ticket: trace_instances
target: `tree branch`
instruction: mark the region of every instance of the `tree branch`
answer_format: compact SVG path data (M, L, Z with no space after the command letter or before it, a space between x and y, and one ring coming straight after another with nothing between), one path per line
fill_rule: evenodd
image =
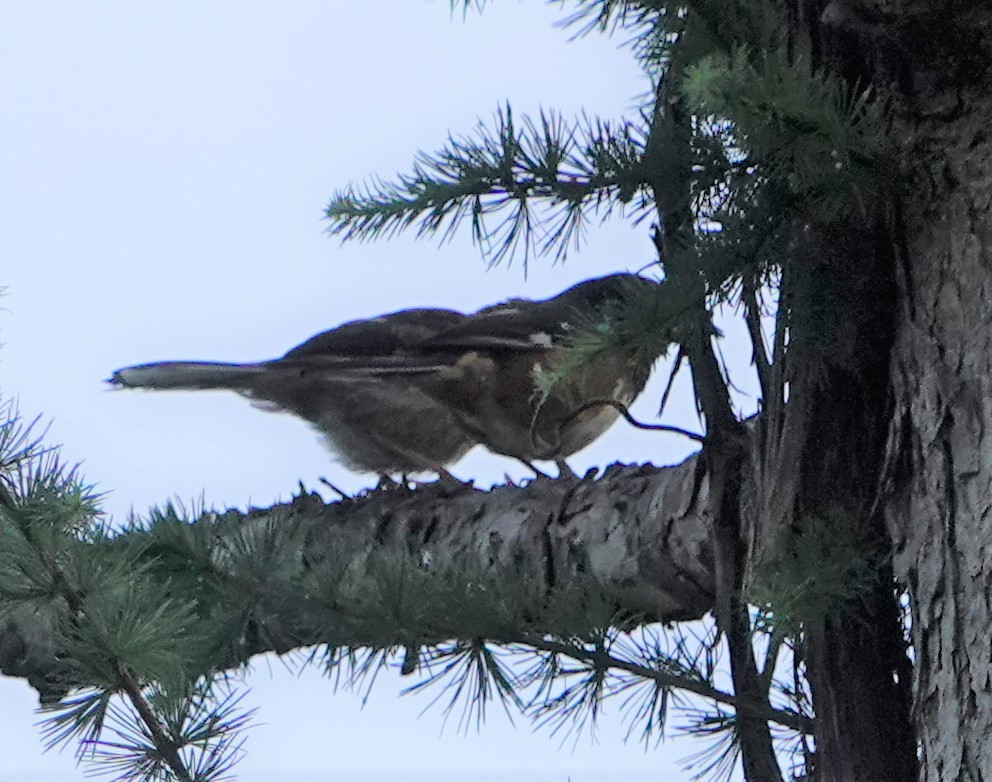
M577 408L562 425L567 423L587 410L598 407L611 407L619 412L626 422L636 428L644 430L664 432L678 434L700 443L705 442L705 436L680 427L662 424L648 424L635 419L626 406L614 399L604 399L591 401Z
M762 395L763 404L766 404L772 393L772 382L771 366L765 345L763 333L761 326L761 309L755 285L745 274L742 279L742 284L744 304L744 315L752 346L752 355Z
M690 365L695 396L707 424L703 456L711 494L716 620L727 640L734 693L742 702L757 703L766 696L760 685L752 645L748 608L741 591L748 553L742 542L741 493L746 457L746 427L734 416L728 389L714 351L712 319L706 304L706 287L688 252L696 245L695 217L692 210L693 179L691 149L691 117L677 86L682 74L658 81L654 114L645 157L651 156L665 176L656 176L652 186L660 223L654 237L660 260L665 266L668 281L682 289L695 310L680 342ZM740 743L743 769L747 782L778 782L781 778L767 721L742 710L736 728Z
M215 670L236 668L255 655L323 644L334 647L405 646L474 636L508 644L539 634L569 636L625 618L653 623L698 618L712 608L714 596L707 481L699 481L696 456L671 468L613 466L598 480L568 481L536 480L523 487L501 486L487 492L468 489L448 497L434 483L416 490L400 488L327 504L311 494L269 509L205 514L193 524L169 518L93 546L92 557L141 554L146 576L160 583L163 601L179 595L203 615L198 625L212 630L202 647L213 650L203 666ZM68 609L64 601L9 603L0 626L0 671L27 679L48 701L71 689L88 684L66 657L67 644L60 634Z
M132 673L122 663L115 666L123 689L145 726L156 750L172 772L180 782L193 782L193 778L182 758L175 741L167 734Z
M419 153L411 174L400 175L394 184L377 180L359 187L351 186L335 194L325 212L330 222L329 232L348 240L369 240L388 236L415 226L419 236L436 234L446 239L462 221L470 221L473 240L495 263L522 244L527 251L554 252L559 261L576 242L591 213L606 216L644 194L645 170L641 163L642 141L636 127L587 117L571 123L555 112L541 112L536 119L524 116L518 123L508 105L498 110L492 128L480 123L470 138L449 137L447 145L432 155ZM536 199L553 210L551 220L533 218L532 207ZM491 221L498 213L504 216L494 227Z
M694 680L617 657L611 654L587 649L570 644L544 639L529 639L526 644L533 648L566 656L578 660L628 672L641 678L656 681L659 686L679 689L732 707L739 711L744 711L754 718L773 722L799 732L809 733L812 729L810 721L797 712L773 707L764 698L756 702L744 701L715 687L703 680Z

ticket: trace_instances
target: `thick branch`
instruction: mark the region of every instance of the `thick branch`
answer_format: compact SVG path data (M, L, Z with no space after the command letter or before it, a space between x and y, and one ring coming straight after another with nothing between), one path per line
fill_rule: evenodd
M504 486L485 492L468 489L447 497L433 485L414 490L389 490L326 505L312 494L269 509L206 515L191 525L170 521L123 535L92 556L113 556L117 549L143 545L150 575L166 596L194 602L201 616L196 629L213 631L214 669L233 668L255 655L321 644L352 647L434 643L456 637L480 637L499 642L521 641L536 634L569 635L619 621L666 622L700 617L712 607L714 597L707 482L698 477L696 457L671 468L614 466L597 481L535 481L524 487ZM24 677L45 696L57 697L70 687L88 684L70 671L57 628L66 626L64 603L53 601L44 607L12 605L0 626L0 669L6 675Z

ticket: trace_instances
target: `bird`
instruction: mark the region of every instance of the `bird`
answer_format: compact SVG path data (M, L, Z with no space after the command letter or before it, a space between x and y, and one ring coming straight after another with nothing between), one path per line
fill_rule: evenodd
M226 389L236 391L262 409L287 411L315 425L344 465L355 471L386 475L434 472L451 479L446 468L479 443L494 453L518 459L534 469L532 461L555 460L563 476L571 474L564 459L601 436L644 388L655 358L637 347L610 346L580 357L573 345L588 331L622 320L640 293L653 291L659 284L633 274L614 274L581 282L549 300L513 298L469 314L443 309L409 309L346 324L314 336L275 360L244 364L184 361L155 362L115 370L108 382L117 387L168 390Z
M117 387L162 390L232 390L244 396L262 410L288 412L314 425L341 462L352 471L385 476L432 472L447 476L446 466L455 462L477 444L446 404L421 390L421 378L446 368L423 360L414 347L426 338L460 323L466 316L453 310L421 308L404 310L364 320L354 320L310 338L278 359L248 364L189 361L171 361L142 364L115 370L107 382Z
M457 414L463 426L491 452L515 458L533 468L532 461L553 460L564 475L572 474L564 458L584 448L605 432L644 389L657 356L640 345L608 345L582 356L575 344L592 331L615 325L658 288L658 283L633 274L620 273L581 282L547 300L512 299L483 309L424 341L421 350L449 351L458 358L438 379L440 390L434 390Z

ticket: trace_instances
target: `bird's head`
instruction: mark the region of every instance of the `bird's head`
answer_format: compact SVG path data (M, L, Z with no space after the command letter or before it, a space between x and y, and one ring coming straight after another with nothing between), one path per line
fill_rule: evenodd
M622 342L641 342L640 338L631 340L641 328L640 320L645 312L650 312L656 304L659 283L633 274L620 273L581 282L547 302L563 315L562 327L571 341L587 336L612 334Z

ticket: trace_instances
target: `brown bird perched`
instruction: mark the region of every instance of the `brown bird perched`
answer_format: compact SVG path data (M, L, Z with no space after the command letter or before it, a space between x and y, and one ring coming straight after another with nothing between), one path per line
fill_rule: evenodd
M586 407L608 399L627 407L644 387L654 359L632 348L602 350L579 362L568 346L587 329L620 319L634 294L655 288L657 284L631 274L618 274L579 283L556 297L541 301L515 299L466 315L448 310L414 309L349 323L315 336L276 360L252 364L227 364L208 362L161 362L116 370L109 382L121 387L163 389L233 389L265 409L286 410L314 424L349 468L383 475L427 471L440 472L480 442L493 452L525 461L554 460L567 471L563 458L591 443L618 418L618 410L609 404Z

